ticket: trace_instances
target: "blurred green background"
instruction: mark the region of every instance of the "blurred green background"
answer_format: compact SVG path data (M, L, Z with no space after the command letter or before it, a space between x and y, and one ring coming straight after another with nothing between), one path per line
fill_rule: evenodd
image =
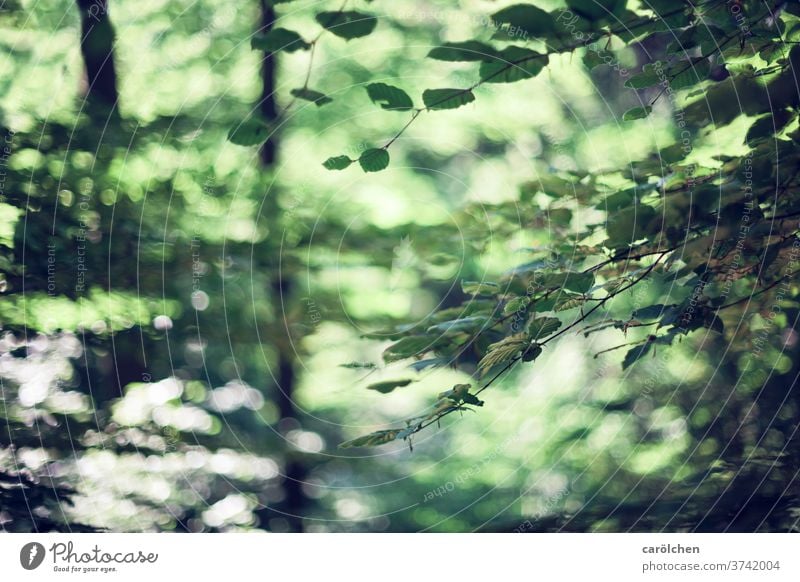
M431 394L468 379L454 368L414 370L407 363L381 364L387 326L418 321L459 299L461 280L491 279L525 261L530 250L553 244L558 230L540 210L524 203L524 184L553 172L597 173L638 161L677 141L666 102L659 105L646 130L616 120L639 100L617 83L613 69L586 70L578 56L557 55L543 74L525 83L477 88L480 103L421 119L392 147L392 165L380 174L326 171L325 158L381 145L405 123L405 115L371 106L362 85L378 80L400 85L413 96L431 86L460 86L474 81L470 65L424 60L432 46L482 33L479 15L496 9L494 2L353 2L380 15L377 30L367 39L345 40L328 35L317 44L310 85L335 100L325 107L296 101L274 135L276 159L266 165L258 148L231 144L228 132L259 109L264 54L249 47L263 16L259 2L220 3L207 0L112 0L109 14L116 33L114 58L119 104L113 111L86 96L80 12L72 0L4 2L0 14L0 124L11 153L5 157L0 233L3 267L0 436L0 527L10 531L93 528L117 531L618 531L632 529L740 529L792 527L790 509L773 518L774 502L792 506L797 465L754 454L746 465L728 463L758 449L783 450L797 422L797 397L778 392L748 410L761 386L797 372L796 332L773 374L756 369L733 389L738 374L721 338L702 352L689 340L657 354L651 366L622 370L619 350L594 359L594 353L620 343L615 333L567 334L532 367L519 369L492 388L478 414L453 415L413 441L374 449L337 449L338 443L425 410ZM308 53L281 53L274 90L278 109L290 104L289 89L304 83ZM734 122L694 148L698 161L722 154L742 155L741 123ZM278 5L281 27L313 29L313 9L339 6L302 0ZM654 302L664 288L658 280L624 299L634 306ZM366 385L400 377L420 380L384 396ZM600 211L576 208L573 225L601 219ZM634 67L636 53L620 53Z

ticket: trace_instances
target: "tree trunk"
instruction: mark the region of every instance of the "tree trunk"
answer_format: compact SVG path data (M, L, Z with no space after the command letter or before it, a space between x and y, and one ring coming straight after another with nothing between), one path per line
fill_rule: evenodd
M271 303L274 307L276 315L274 334L276 353L276 371L273 375L277 383L276 392L277 405L281 419L280 425L285 427L295 424L290 420L296 420L297 412L293 398L296 381L296 367L295 354L289 336L288 326L281 323L285 315L284 306L289 304L293 286L291 280L281 274L279 267L279 257L270 257L268 261L273 275L271 287ZM308 500L302 488L302 483L308 472L301 458L290 449L291 445L286 442L287 450L285 456L283 486L286 498L277 508L280 513L271 515L286 520L290 532L303 532L303 515L308 505ZM262 63L262 98L259 109L264 120L269 123L275 121L278 115L275 93L276 62L274 54L266 53ZM260 162L265 169L271 167L277 156L277 141L274 135L260 148ZM275 13L271 1L261 0L261 33L270 31L275 21ZM280 211L274 192L269 194L270 199L265 206L269 218L276 219Z
M115 33L108 14L108 0L76 0L81 16L81 50L86 70L86 82L85 95L89 100L110 106L114 106L118 100L117 83L114 61L114 49Z

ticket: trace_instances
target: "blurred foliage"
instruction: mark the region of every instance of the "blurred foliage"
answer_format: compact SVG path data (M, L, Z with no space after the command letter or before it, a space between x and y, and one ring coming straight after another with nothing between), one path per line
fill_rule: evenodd
M207 1L18 1L0 9L0 171L0 527L9 531L93 530L132 531L630 531L797 531L800 512L798 420L798 235L800 9L795 1L546 1L500 6L494 2L259 2L233 7Z

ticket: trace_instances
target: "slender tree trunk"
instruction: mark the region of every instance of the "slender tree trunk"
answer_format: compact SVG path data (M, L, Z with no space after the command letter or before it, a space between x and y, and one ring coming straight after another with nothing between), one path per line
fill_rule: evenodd
M80 44L86 75L85 97L90 103L114 107L118 101L117 78L114 63L114 47L115 35L108 11L108 0L76 0L81 19L81 35ZM98 359L94 366L86 367L84 378L86 385L91 387L94 398L100 404L119 397L128 383L145 381L151 376L144 364L144 345L136 340L141 337L139 333L121 332L112 336L111 345L112 351L110 355ZM100 110L95 123L101 126L106 120L106 113ZM89 115L93 112L93 108L88 108Z
M88 99L111 106L115 105L118 98L116 73L114 62L114 49L115 33L108 14L108 0L76 0L81 16L81 49L86 71L86 86L85 93Z
M273 275L271 286L271 300L277 319L275 327L276 371L273 375L277 382L277 405L283 425L290 419L296 419L297 411L294 402L294 392L296 381L296 358L287 326L280 323L285 316L285 306L291 303L292 281L280 273L278 257L271 257L269 261ZM302 516L308 505L308 500L301 486L308 472L300 457L290 449L287 442L287 452L285 456L283 485L286 498L279 508L281 515L273 515L287 520L290 531L299 532L303 530ZM269 123L275 121L278 115L275 93L276 62L274 54L266 53L262 63L262 98L259 109L263 119ZM271 167L275 161L277 153L277 141L274 136L260 148L260 162L265 169ZM269 0L261 0L261 33L270 31L275 21L274 8ZM271 200L265 205L269 218L276 219L280 211L274 193L270 193Z

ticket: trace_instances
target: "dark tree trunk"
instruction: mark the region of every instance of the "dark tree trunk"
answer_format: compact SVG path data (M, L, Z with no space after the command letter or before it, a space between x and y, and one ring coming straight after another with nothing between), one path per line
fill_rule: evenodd
M80 11L82 32L81 41L81 50L86 70L86 87L85 94L89 100L111 106L115 105L118 98L116 73L114 63L114 49L115 33L108 14L108 0L76 0Z
M265 121L270 122L276 120L278 115L275 93L276 56L272 53L266 52L262 64L262 99L259 107L261 115ZM261 0L261 9L262 15L260 32L265 33L271 30L275 21L275 12L272 3L268 0ZM276 153L276 144L274 139L269 139L261 146L260 153L261 162L263 166L271 166L275 159Z

